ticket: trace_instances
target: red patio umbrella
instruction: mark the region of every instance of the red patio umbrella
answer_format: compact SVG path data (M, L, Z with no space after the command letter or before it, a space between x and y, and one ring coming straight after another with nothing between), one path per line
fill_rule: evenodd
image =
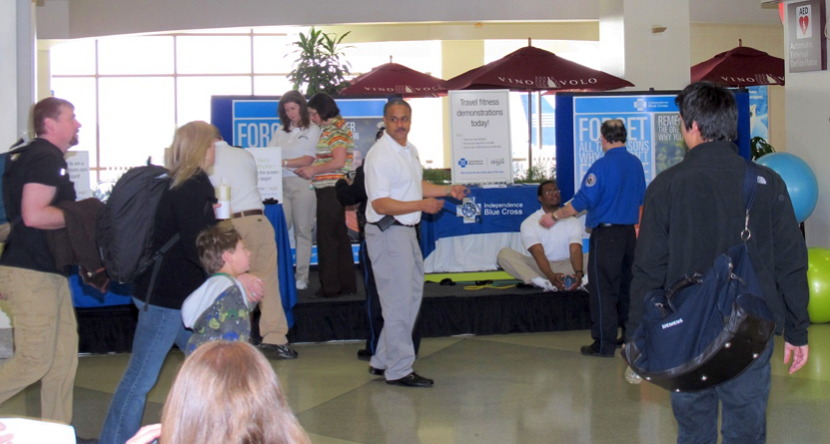
M706 81L728 87L742 87L762 85L785 85L785 63L783 59L772 56L764 52L748 47L742 47L739 39L739 46L729 51L718 54L712 58L691 67L691 82Z
M551 52L531 46L527 46L513 52L500 59L469 71L446 81L443 85L447 90L476 89L508 89L516 91L581 91L586 92L605 91L635 86L628 81L557 56Z
M551 52L531 46L527 46L519 49L497 60L459 75L444 82L442 86L448 90L487 89L509 89L515 91L527 91L529 95L533 91L566 92L592 92L605 91L634 86L633 84L625 80L560 57ZM532 144L531 101L529 96L528 105L529 145L528 165L532 168Z
M440 86L443 80L420 72L390 61L391 62L375 67L371 71L357 77L350 81L352 85L340 91L340 95L365 96L386 96L399 94L409 98L416 97L436 97L440 95L446 95L446 90Z

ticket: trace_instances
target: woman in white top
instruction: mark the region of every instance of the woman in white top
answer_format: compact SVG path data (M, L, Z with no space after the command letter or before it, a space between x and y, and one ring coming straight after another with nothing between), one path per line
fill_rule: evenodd
M315 224L316 206L316 192L311 188L309 180L297 176L293 171L297 168L311 165L316 157L316 147L320 137L320 127L311 124L306 99L297 91L293 90L285 93L279 101L278 114L282 125L274 134L268 146L282 148L283 178L283 205L288 229L294 228L296 252L296 270L295 277L297 289L302 290L307 288L312 244L312 232Z

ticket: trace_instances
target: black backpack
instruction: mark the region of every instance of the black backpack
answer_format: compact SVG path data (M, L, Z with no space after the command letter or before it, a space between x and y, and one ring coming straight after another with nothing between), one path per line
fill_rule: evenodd
M161 257L179 240L180 235L176 233L159 251L153 251L153 235L156 210L163 194L169 187L172 179L168 175L168 171L160 166L149 165L130 169L116 183L107 202L98 215L96 231L96 240L103 265L109 277L115 281L125 283L131 282L155 262L155 268L148 293L152 290L156 275L161 264Z

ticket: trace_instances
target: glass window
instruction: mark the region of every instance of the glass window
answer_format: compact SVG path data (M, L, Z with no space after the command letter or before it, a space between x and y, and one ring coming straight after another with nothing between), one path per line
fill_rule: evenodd
M288 36L256 36L254 39L254 73L261 74L287 73L291 71L295 60L298 55L294 53L295 48L292 44L294 39Z
M418 149L421 162L426 168L444 168L443 129L443 106L441 98L418 98L407 100L412 108L412 124L408 138Z
M378 42L353 44L354 49L347 49L347 59L351 64L351 72L358 74L368 72L375 67L390 62L390 56L394 62L441 79L441 50L439 41L414 41L412 42Z
M50 67L52 75L95 75L95 40L89 39L87 40L80 40L54 45L50 50Z
M279 34L294 35L296 41L296 36L300 33L306 33L310 29L309 27L289 26L264 26L260 27L253 28L253 34Z
M280 76L254 76L254 94L261 96L280 96L286 92L293 89L293 83L289 81L285 75Z
M99 101L100 167L131 167L145 164L149 155L155 164L163 164L164 149L170 145L176 128L175 115L173 77L122 77L117 78L100 78L99 83Z
M177 122L179 126L191 121L198 120L210 122L211 118L211 95L251 95L251 76L212 76L210 77L179 77L177 85Z
M97 166L97 150L96 117L97 119L95 81L93 77L77 78L57 78L52 80L51 86L55 97L67 100L74 105L76 118L81 125L78 136L79 144L71 149L74 151L85 151L89 153L89 164L91 168ZM97 181L96 173L90 170L90 184L94 185Z
M99 75L117 75L164 74L173 74L174 70L173 47L173 36L139 36L137 37L117 37L100 39L98 45Z
M251 28L217 28L215 29L187 30L177 32L180 34L251 34Z
M176 69L179 74L243 74L252 72L251 36L182 36L176 38Z

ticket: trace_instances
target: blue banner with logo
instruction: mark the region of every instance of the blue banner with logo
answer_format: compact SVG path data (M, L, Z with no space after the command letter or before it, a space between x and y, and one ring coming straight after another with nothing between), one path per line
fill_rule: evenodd
M563 201L571 199L580 186L583 178L592 164L603 155L600 138L600 129L602 122L612 119L621 119L627 128L627 150L638 157L643 164L646 180L649 184L657 174L682 161L687 151L680 128L681 123L678 109L674 102L677 93L564 94L557 94L556 101L557 176ZM744 91L735 91L739 114L738 123L738 139L739 153L748 159L749 153L749 94Z
M211 120L220 130L225 140L229 141L232 145L244 148L259 147L266 147L270 141L273 133L278 129L280 123L277 111L279 97L273 96L213 96L211 100ZM356 151L360 152L363 158L374 143L378 123L382 121L383 108L388 99L380 98L378 99L336 99L336 102L347 125L352 132Z
M434 214L423 214L421 224L421 245L423 256L427 257L435 248L435 242L442 238L475 234L514 232L519 232L521 224L525 219L541 207L537 197L537 191L538 185L508 185L502 188L485 188L477 186L470 187L470 193L468 197L472 198L480 213L476 218L474 223L466 223L463 217L444 211ZM448 203L459 204L458 200L450 199Z

